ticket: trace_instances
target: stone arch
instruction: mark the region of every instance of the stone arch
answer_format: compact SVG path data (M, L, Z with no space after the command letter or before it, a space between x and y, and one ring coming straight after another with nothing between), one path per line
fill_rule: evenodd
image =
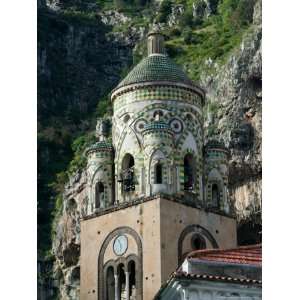
M138 150L140 151L142 148L141 149L141 144L134 130L129 125L128 127L124 127L124 128L121 133L117 144L115 148L117 148L116 149L115 153L119 156L116 157L116 161L119 162L120 160L120 156L123 151L123 147L124 143L130 134L132 136L130 137L134 140L133 143L135 143L136 142L138 146L137 149Z
M101 181L106 182L107 182L107 177L104 170L102 169L106 168L102 165L100 165L94 172L91 178L91 185L94 185L95 180L100 179L101 177Z
M135 260L137 271L136 277L137 283L137 295L136 300L142 300L143 290L143 280L142 276L143 272L143 258L142 245L142 241L140 237L136 231L129 227L118 227L107 235L100 249L98 259L98 300L104 300L105 290L105 276L104 269L108 262L104 266L104 257L105 251L112 239L113 239L118 235L122 234L126 234L131 235L134 239L137 245L138 250L138 254L135 258ZM115 262L113 265L115 271L117 265ZM127 264L126 258L121 260ZM133 255L129 255L128 257L133 257Z
M182 258L182 252L183 242L185 238L188 234L193 232L198 233L208 239L211 244L213 248L219 248L219 247L214 237L213 236L208 230L201 226L197 224L193 224L188 226L181 232L178 242L178 265L180 265Z
M218 180L222 181L223 179L219 171L215 168L214 168L209 172L208 176L208 180Z

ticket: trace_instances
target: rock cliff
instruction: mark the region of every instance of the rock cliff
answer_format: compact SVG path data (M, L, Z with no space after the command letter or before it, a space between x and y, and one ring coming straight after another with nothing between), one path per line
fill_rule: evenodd
M202 77L201 81L207 89L207 100L211 106L217 105L217 109L211 113L208 108L208 116L207 125L208 130L212 128L213 134L224 140L226 145L231 151L229 186L230 194L241 229L247 223L252 222L256 231L260 231L261 219L261 196L262 192L261 187L262 159L261 161L262 123L262 73L261 40L262 33L261 28L261 2L257 2L254 8L253 23L245 35L242 42L239 46L231 55L226 63L221 67L216 66L216 71L215 76ZM239 238L240 243L254 242L258 242L260 238L259 232L249 232L249 236L244 233Z

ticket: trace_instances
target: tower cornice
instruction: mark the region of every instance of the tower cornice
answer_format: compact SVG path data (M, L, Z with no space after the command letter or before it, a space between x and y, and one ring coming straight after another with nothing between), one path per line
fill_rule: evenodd
M117 97L129 92L145 88L156 87L163 87L165 86L170 87L181 88L185 90L194 92L195 93L200 96L202 101L202 105L204 105L206 91L203 88L196 85L190 85L183 83L174 82L168 81L149 81L147 82L135 83L124 86L119 88L115 88L112 92L111 97L111 101L114 101Z

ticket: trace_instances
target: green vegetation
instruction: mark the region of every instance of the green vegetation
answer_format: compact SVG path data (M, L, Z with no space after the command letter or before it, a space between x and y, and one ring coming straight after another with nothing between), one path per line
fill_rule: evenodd
M223 64L230 53L241 41L244 34L249 27L252 21L254 0L223 0L219 5L215 14L201 21L197 20L193 21L189 4L187 2L187 9L180 21L180 26L176 30L173 28L165 33L170 35L170 39L166 42L169 55L172 57L180 64L186 66L186 70L192 79L198 80L202 73L214 73L214 68L205 63L207 59ZM181 35L178 37L178 31L181 31Z

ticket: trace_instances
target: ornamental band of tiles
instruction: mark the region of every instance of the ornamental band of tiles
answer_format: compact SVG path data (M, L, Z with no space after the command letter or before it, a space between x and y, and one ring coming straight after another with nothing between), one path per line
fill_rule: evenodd
M163 35L156 31L148 33L148 56L142 60L112 92L111 99L113 104L112 129L112 140L109 136L110 124L105 120L98 120L96 131L99 141L86 150L88 161L87 169L88 177L88 209L87 216L81 223L81 299L139 299L150 300L171 271L176 269L178 263L190 249L191 242L195 241L205 247L231 247L236 245L235 221L231 216L227 189L228 181L228 151L221 142L211 141L204 146L203 125L203 107L205 99L205 91L192 82L186 75L165 53ZM160 258L158 267L151 259L156 250ZM134 284L129 274L132 265L136 277ZM121 276L120 265L124 266L125 273ZM167 222L175 222L174 227ZM151 272L152 282L148 280ZM169 218L162 218L166 213ZM123 282L120 278L126 276ZM153 253L149 253L151 246ZM159 199L168 199L163 202ZM93 236L96 231L99 235Z

